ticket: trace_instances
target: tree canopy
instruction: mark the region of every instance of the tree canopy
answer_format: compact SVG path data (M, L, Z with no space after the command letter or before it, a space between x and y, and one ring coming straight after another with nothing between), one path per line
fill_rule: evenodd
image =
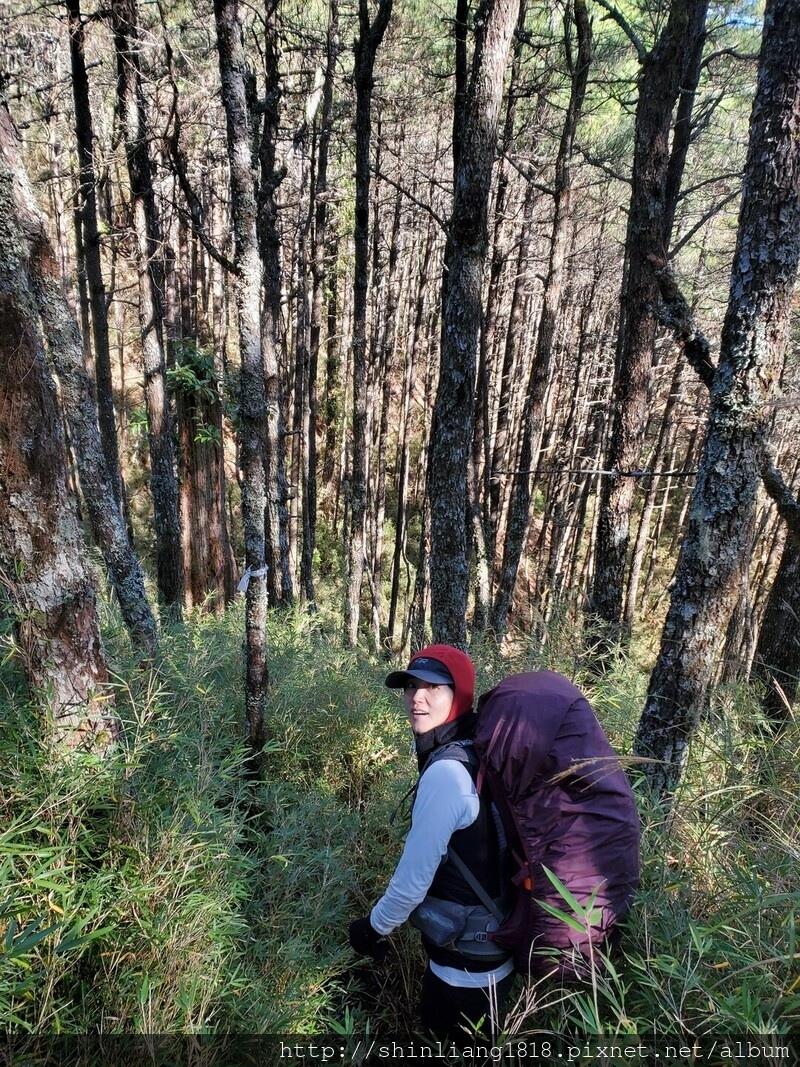
M745 156L763 110L794 129L795 44L788 40L786 94L769 97L757 74L777 46L766 28L791 5L671 3L456 4L451 12L425 2L240 5L118 2L85 10L73 0L62 6L4 10L3 92L51 240L65 306L71 307L96 397L96 424L108 479L133 551L154 576L162 621L186 611L225 612L240 578L246 595L250 741L260 751L268 676L265 612L294 604L329 613L345 644L399 657L429 639L513 649L547 642L555 620L571 619L584 633L576 653L601 670L622 646L651 663L665 617L686 616L685 559L697 519L730 344L729 318L744 296L728 280L747 267L770 288L740 203L754 189L784 229L793 225L781 166L795 143L774 138L757 175ZM795 568L780 564L797 501L795 354L791 345L793 276L787 265L786 294L762 360L760 450L747 507L747 535L737 539L699 690L700 707L719 679L753 676L774 697L778 656L759 640L762 620L794 597ZM52 323L42 322L42 342L59 381L65 373ZM733 493L734 469L718 456L712 481ZM796 653L780 659L781 693L799 667ZM83 454L73 428L66 469ZM93 534L112 574L112 548ZM61 407L79 404L61 381Z

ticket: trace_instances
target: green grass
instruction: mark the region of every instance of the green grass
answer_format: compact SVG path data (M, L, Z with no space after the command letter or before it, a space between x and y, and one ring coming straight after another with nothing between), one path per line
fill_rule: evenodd
M355 958L347 945L347 926L378 899L400 852L403 832L389 818L415 774L409 736L395 696L381 686L386 665L343 649L316 618L291 613L270 619L269 737L262 783L244 777L240 609L221 620L198 617L164 635L162 661L154 671L136 668L111 612L106 626L125 741L106 761L84 754L59 759L41 742L39 718L27 702L19 671L8 655L0 666L0 755L4 768L0 790L0 1013L10 1031L72 1033L414 1033L414 1007L423 958L412 930L394 934L388 963L379 969ZM508 1014L509 1033L672 1034L783 1033L800 1027L800 974L796 928L800 911L797 769L800 745L796 727L772 749L760 739L753 697L742 689L718 693L668 821L642 797L644 879L621 952L581 990L524 989ZM522 648L505 664L488 650L475 652L481 689L511 671L548 666L573 676L586 690L615 745L628 752L647 678L635 661L622 660L602 678L583 676L566 627L534 653Z

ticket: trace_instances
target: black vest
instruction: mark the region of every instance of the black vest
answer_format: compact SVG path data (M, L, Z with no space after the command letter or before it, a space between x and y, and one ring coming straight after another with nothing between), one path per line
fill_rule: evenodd
M450 846L494 900L501 895L503 884L501 851L496 822L488 792L484 787L479 794L479 814L471 825L454 833L450 840ZM479 761L470 740L474 725L474 715L464 716L417 739L417 750L421 773L432 763L444 759L455 759L465 766L476 783ZM467 905L482 905L481 901L452 862L445 855L428 890L430 896ZM422 934L423 945L431 960L437 963L470 971L486 971L486 962L469 960L460 954L434 945Z

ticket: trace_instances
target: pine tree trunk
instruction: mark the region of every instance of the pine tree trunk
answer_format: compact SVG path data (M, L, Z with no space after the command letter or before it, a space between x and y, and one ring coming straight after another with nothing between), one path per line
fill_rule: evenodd
M527 0L520 0L517 29L512 45L512 58L502 138L502 157L500 161L494 208L494 220L484 321L481 329L476 420L476 431L481 430L483 455L484 510L492 492L490 445L493 438L488 387L493 368L499 310L501 303L501 280L508 253L503 244L503 235L507 222L511 164L508 157L513 149L514 135L522 57L524 49L524 34ZM496 545L495 541L496 523L492 525L491 515L484 523L486 530L485 536L492 572L494 571ZM500 406L508 400L504 388L503 373L498 390ZM477 460L478 451L474 448L473 455ZM482 420L482 427L477 426L478 420Z
M374 519L371 566L372 570L372 619L373 641L376 652L383 647L383 601L382 584L384 565L384 527L386 508L387 454L395 377L397 321L403 287L399 277L401 217L402 202L400 190L396 190L393 220L389 247L385 314L378 344L377 357L374 362L378 370L380 385L380 408L374 446L375 468L371 483L374 487L370 509Z
M317 149L317 162L314 189L314 216L312 262L312 303L310 329L310 346L312 366L315 372L320 363L326 286L332 265L329 255L328 167L333 120L333 101L336 63L340 49L338 0L329 0L326 42L326 59L319 122L319 135ZM335 446L327 439L327 427L335 428L335 415L331 412L329 402L333 385L329 376L328 354L326 350L326 393L323 401L322 412L326 428L324 451L323 482L330 482L333 473L329 455ZM309 414L309 438L313 435L316 472L316 419L320 413ZM335 279L328 302L328 315L335 306ZM334 345L329 322L327 344L329 349Z
M657 797L669 796L680 779L691 739L705 706L721 634L725 632L751 527L769 428L768 400L782 365L787 342L791 302L800 258L800 24L792 0L767 0L757 90L750 126L750 138L728 307L722 333L719 363L713 379L707 435L660 649L635 741L635 754L658 761L643 765L648 783Z
M659 298L656 265L666 260L685 155L683 136L689 123L685 102L692 100L699 74L699 58L705 38L705 23L708 0L672 0L668 21L654 49L643 58L636 115L631 203L629 208L614 385L614 421L604 465L609 474L602 481L593 583L586 613L605 624L608 636L598 647L606 650L620 633L635 479L626 473L637 469L649 414L649 391ZM676 104L679 109L672 159L670 155L670 136Z
M538 191L532 182L526 187L522 210L522 222L503 357L498 389L499 396L489 474L488 526L493 570L498 570L497 551L502 552L502 540L504 505L514 481L500 472L512 469L516 455L513 410L513 386L520 353L523 348L530 282L525 266L529 255L533 224L533 211Z
M662 478L658 476L658 471L663 465L673 443L676 428L675 409L683 395L683 374L685 366L684 361L680 360L676 363L670 390L661 421L658 438L652 459L653 476L648 479L641 515L633 550L625 601L624 622L628 630L632 630L635 617L639 585L647 542L649 538L652 518L658 491L662 484Z
M298 215L296 225L296 278L294 286L295 325L294 362L294 399L292 421L292 454L294 523L301 542L299 554L300 600L311 605L314 600L313 561L315 521L311 511L316 507L316 469L313 473L310 451L314 442L312 411L316 405L316 374L312 376L310 334L309 297L309 258L308 249L313 213L309 163L306 142L306 124L294 137L294 151L297 161ZM298 529L297 505L300 511Z
M123 510L125 501L118 446L107 316L108 304L101 263L101 250L96 198L96 180L93 150L94 137L84 50L84 31L79 0L66 0L69 24L76 137L79 165L79 184L76 213L77 243L82 252L77 270L84 272L89 305L98 403L100 435L114 495Z
M429 469L430 421L425 420L423 429L420 453L416 468L412 496L421 502L420 535L418 558L410 607L405 620L401 648L416 651L428 643L428 631L427 624L430 602L430 556L431 542L429 497L427 492L426 473ZM423 406L425 411L430 410L434 393L435 371L435 360L431 349L439 320L438 316L439 308L437 303L431 311L429 328L424 333L428 343L421 346L425 353ZM415 346L414 355L420 350Z
M139 279L139 314L142 344L145 401L147 410L151 484L157 552L158 587L160 598L175 618L179 618L183 596L182 557L178 497L170 412L166 384L166 370L163 340L162 278L157 259L160 252L160 234L151 172L150 139L140 70L138 20L136 0L112 0L110 8L117 63L117 96L131 191L131 210L136 240L137 267Z
M20 158L15 131L6 107L0 107L0 305L0 574L6 611L14 619L17 645L32 693L47 713L49 740L74 748L106 748L120 735L97 616L95 583L81 533L66 487L65 448L55 387L43 355L43 339L38 327L41 299L38 258L46 254L50 266L54 261ZM73 322L74 336L80 350L77 328ZM53 287L64 302L56 280Z
M430 265L433 251L434 235L432 222L428 220L424 247L420 257L419 269L416 273L419 280L413 304L413 319L406 351L406 357L401 404L402 408L398 448L399 454L397 481L398 500L395 521L395 542L392 567L389 616L387 635L388 643L393 646L400 589L401 574L405 560L409 505L409 470L411 445L410 428L410 409L413 383L420 370L419 355L424 345L424 327ZM427 368L423 368L425 382L429 377ZM423 440L422 447L424 452L427 443Z
M400 425L398 436L398 450L396 483L397 505L395 516L395 540L392 560L390 601L387 628L387 646L394 651L394 641L400 590L401 575L406 554L409 476L410 430L410 405L414 366L413 353L415 347L411 346L406 353L401 400Z
M42 323L49 353L60 385L63 406L77 463L82 491L94 540L104 557L125 624L138 651L150 659L157 650L157 627L145 590L144 579L139 562L130 544L121 510L112 490L112 483L99 435L97 405L93 385L86 371L82 343L74 315L62 291L60 275L42 218L30 206L26 210L26 229L28 264L28 283ZM35 203L13 132L4 130L3 156L6 162L16 172L21 205Z
M265 0L262 47L264 60L265 87L263 104L253 99L251 105L263 107L263 127L259 149L260 182L257 225L264 292L261 329L264 372L266 376L266 432L264 440L266 469L265 562L268 567L267 584L270 606L288 606L293 602L294 593L289 554L288 521L288 492L286 476L286 450L285 399L278 358L280 330L281 289L280 237L278 231L276 193L286 171L275 166L281 92L277 14L278 0ZM244 87L249 91L251 87L249 81ZM241 63L247 62L242 52Z
M266 450L267 394L261 340L260 301L261 277L246 84L249 72L244 49L237 0L214 0L223 107L226 113L232 214L234 233L235 294L241 373L239 408L242 482L242 508L247 576L245 618L245 708L249 743L255 764L266 740L265 709L269 673L266 650L267 579L265 575L265 517L267 502Z
M317 525L319 464L317 430L320 417L318 383L327 273L326 252L326 239L328 223L328 185L327 178L332 122L332 109L336 59L338 54L338 0L331 0L329 7L325 72L323 76L322 97L319 120L315 125L317 134L314 165L312 169L311 211L311 306L309 324L309 401L305 431L308 444L308 481L304 502L304 527L303 570L308 576L306 582L301 575L301 585L310 610L317 610L313 575Z
M585 95L592 55L591 27L584 0L573 0L578 48L573 68L570 98L556 162L554 189L554 211L548 272L545 283L535 352L528 383L518 470L514 477L507 532L503 549L502 567L493 605L491 627L497 639L502 639L505 632L520 560L528 531L533 477L538 460L539 447L544 423L545 399L553 356L556 323L562 295L570 221L571 185L570 166L574 142Z
M371 110L375 59L390 17L393 0L381 0L374 20L370 24L367 0L359 0L359 36L356 46L354 81L356 88L355 247L352 338L353 362L353 419L350 476L350 531L347 549L347 586L344 609L345 641L349 648L357 645L360 611L360 601L365 562L366 538L367 458L367 393L369 381L367 363L367 312L369 277L369 217Z
M466 619L469 585L467 516L470 491L468 476L472 448L476 366L482 314L483 274L488 248L488 206L504 78L520 0L491 0L483 11L485 18L476 28L475 48L462 119L457 125L454 146L454 195L446 242L442 291L442 324L439 380L433 414L429 474L431 513L431 579L433 640L466 648Z
M326 258L329 268L331 280L326 319L325 370L325 386L322 408L324 432L324 451L322 481L326 485L332 484L339 459L339 440L341 428L341 362L342 358L338 336L339 329L338 270L338 237L329 233L326 243Z

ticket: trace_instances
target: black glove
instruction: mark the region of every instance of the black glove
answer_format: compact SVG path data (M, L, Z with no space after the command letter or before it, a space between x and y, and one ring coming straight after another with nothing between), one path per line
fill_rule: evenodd
M387 956L389 945L388 940L383 936L377 933L372 926L368 916L350 923L349 936L350 943L354 950L361 955L371 956L377 962L382 962Z

